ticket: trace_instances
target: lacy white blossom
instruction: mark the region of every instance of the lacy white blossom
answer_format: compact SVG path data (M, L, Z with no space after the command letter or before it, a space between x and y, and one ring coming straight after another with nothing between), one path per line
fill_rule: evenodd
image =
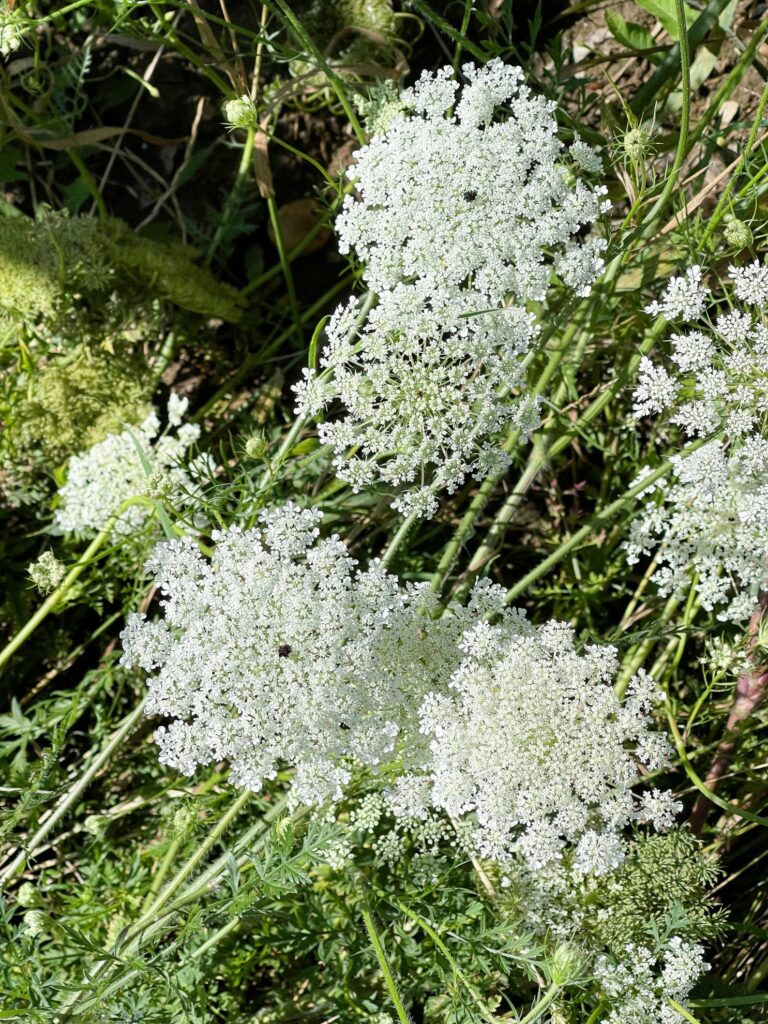
M396 504L404 513L421 509L421 514L432 515L436 507L435 490L455 491L468 474L480 478L506 466L508 457L493 437L506 425L516 425L525 434L539 423L538 405L527 394L511 395L509 389L523 387L525 380L521 360L537 330L523 307L487 309L487 299L470 289L451 293L427 288L421 283L401 285L384 294L361 328L350 334L357 307L355 301L337 311L327 328L328 345L321 362L333 370L333 380L325 386L309 374L297 388L301 408L315 414L337 395L348 409L345 418L319 423L319 438L334 447L339 475L358 489L380 480L393 485L418 483L429 466L429 486L413 486Z
M742 267L729 266L729 272L734 283L734 289L739 299L747 304L762 308L768 307L768 267L761 265L755 260L752 264Z
M700 318L706 306L709 289L702 284L702 268L696 264L686 271L685 276L674 277L670 279L660 302L654 301L646 307L646 311L654 316L663 316L669 320L691 321Z
M597 169L599 157L579 140L569 152L558 139L553 103L532 95L522 81L522 71L494 59L481 69L466 64L462 71L468 82L460 91L449 67L424 76L401 96L403 112L359 151L348 175L356 181L357 196L348 196L337 224L342 252L353 252L364 265L365 281L379 301L361 325L355 326L356 304L341 307L329 325L322 380L309 369L297 387L298 411L316 415L337 401L347 409L344 419L320 424L321 439L334 447L339 475L358 489L379 480L391 485L411 485L394 505L405 514L433 515L437 505L436 492L458 488L468 475L480 479L505 466L505 456L495 439L503 426L515 426L525 434L538 425L538 403L525 393L524 359L539 331L522 304L528 299L543 299L554 270L576 294L586 295L601 268L604 239L574 237L601 214L604 188L593 188L583 180L583 168Z
M666 368L646 357L641 362L635 397L635 415L640 416L664 413L689 436L704 436L721 429L726 440L741 439L756 430L764 432L768 410L768 332L764 312L768 299L768 269L756 262L746 267L729 267L733 295L726 294L733 308L710 321L702 318L691 331L671 334L671 350ZM647 310L675 319L698 321L704 316L708 292L701 284L701 269L694 266L684 278L673 278L661 303L653 303ZM741 310L734 302L734 297L747 307Z
M342 252L353 251L365 266L366 282L378 294L401 282L420 279L437 288L460 289L469 278L476 290L496 305L511 293L518 299L544 297L552 268L543 253L568 253L582 245L572 236L599 216L602 190L592 188L580 179L570 184L564 147L558 138L554 103L532 93L523 83L523 72L496 59L479 69L468 63L462 70L468 82L460 91L450 68L422 76L417 85L401 94L404 107L413 112L398 118L357 153L347 175L356 182L359 198L348 196L337 224ZM582 166L589 148L580 142L575 153ZM494 120L497 109L504 104L505 118ZM592 259L599 254L589 246Z
M678 936L673 936L656 952L646 946L631 944L626 947L621 957L601 956L596 959L595 975L610 1006L610 1011L604 1019L611 1024L681 1024L686 1018L669 1003L670 998L685 1008L688 995L700 976L710 968L704 960L704 950L699 944L684 941Z
M71 457L68 464L66 482L59 490L59 505L55 510L53 527L63 533L93 533L103 529L125 501L145 495L162 493L177 500L194 485L180 462L199 435L199 427L190 423L179 426L175 436L160 432L160 424L157 414L153 410L139 426L128 428L120 435L110 435L83 454ZM152 512L148 505L133 504L121 513L114 528L119 533L128 535L136 532L144 526ZM178 427L188 400L173 396L169 405L169 423Z
M424 746L414 725L423 695L451 675L459 660L458 639L472 621L503 606L503 591L484 583L477 587L468 606L433 622L427 613L435 606L426 583L403 587L376 562L360 572L338 536L318 540L320 513L290 504L262 513L260 529L216 531L214 556L207 562L190 537L159 546L149 565L163 598L165 621L153 622L132 615L123 634L124 662L157 673L149 678L148 712L173 719L155 732L163 762L189 775L200 765L227 759L235 783L257 790L283 766L294 766L293 799L309 804L340 798L353 762L374 766L397 754L407 763L422 764Z
M652 680L642 673L633 679L624 702L619 700L611 684L618 663L614 648L589 646L581 655L575 651L573 631L567 624L552 622L536 629L519 616L510 615L499 625L478 624L463 640L464 657L445 692L428 694L420 709L421 729L432 739L429 772L431 804L453 816L474 815L476 847L482 855L505 863L518 854L536 869L559 859L566 846L574 847L574 871L584 874L601 874L618 866L625 853L622 831L630 821L649 820L663 828L679 807L669 797L637 802L631 790L641 762L652 771L663 763L669 750L665 737L649 728L652 701L658 696ZM407 793L411 814L415 814L415 791Z
M653 576L663 595L686 593L695 573L695 586L705 610L721 607L719 618L739 622L750 616L758 590L766 582L768 557L768 440L768 326L765 321L765 307L768 302L768 269L756 261L746 267L729 266L730 284L722 297L731 308L711 318L704 315L709 293L701 284L701 268L693 267L686 276L672 281L661 304L656 303L648 310L695 322L690 330L672 334L667 365L642 358L635 395L635 414L664 416L691 438L717 434L720 439L684 460L675 459L674 481L655 484L655 501L645 501L632 527L628 548L630 561L637 561L641 554L654 554L661 564Z
M687 593L695 573L695 587L704 609L722 608L717 616L724 621L742 622L749 617L755 605L759 589L768 583L768 439L752 436L730 453L720 441L712 442L685 458L675 457L672 484L661 481L655 485L656 500L647 499L631 527L627 548L629 562L636 562L642 554L654 554L660 564L653 577L662 596Z

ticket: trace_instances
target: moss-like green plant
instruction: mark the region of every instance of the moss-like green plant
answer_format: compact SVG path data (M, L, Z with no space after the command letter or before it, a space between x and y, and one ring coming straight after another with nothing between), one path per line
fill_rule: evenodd
M140 236L119 220L109 220L105 226L105 244L109 260L119 273L127 275L142 286L152 295L191 312L232 322L239 321L243 311L243 302L237 290L218 281L210 271L196 262L197 254L193 248L176 242L160 242Z
M243 304L237 290L218 281L210 271L197 262L195 249L179 243L157 241L140 236L118 219L102 221L87 217L70 218L66 214L44 209L33 219L20 215L9 215L6 208L0 222L0 278L3 282L0 298L0 311L26 322L55 317L62 307L81 297L92 300L106 293L140 289L137 297L147 302L159 299L194 313L233 322L241 319Z
M66 295L82 287L92 290L105 289L110 283L105 249L97 221L89 218L74 218L44 209L36 220L19 214L9 215L7 206L0 206L0 279L4 282L0 294L0 310L13 317L31 320L53 315L58 304Z
M139 360L79 345L66 357L49 363L31 375L25 397L16 405L9 440L22 454L40 448L49 460L59 463L70 455L88 449L112 433L122 432L125 423L138 423L146 413L151 386L149 371Z

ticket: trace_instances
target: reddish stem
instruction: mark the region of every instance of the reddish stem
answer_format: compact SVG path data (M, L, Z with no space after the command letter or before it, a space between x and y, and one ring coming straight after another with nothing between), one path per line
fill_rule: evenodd
M768 666L756 663L755 644L759 626L768 607L768 592L760 590L758 601L758 606L752 614L748 628L748 666L738 679L735 690L735 697L727 720L724 737L718 747L704 783L709 790L714 791L727 771L734 754L741 725L753 714L764 697L768 680ZM696 834L702 830L712 806L706 794L700 793L692 811L689 823L692 832Z

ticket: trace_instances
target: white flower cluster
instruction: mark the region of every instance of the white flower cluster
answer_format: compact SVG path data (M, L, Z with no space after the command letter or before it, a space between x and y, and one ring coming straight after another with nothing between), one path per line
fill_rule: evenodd
M669 749L664 735L649 730L651 704L658 696L651 678L642 673L634 678L623 703L611 685L617 666L615 648L590 646L580 655L575 649L573 630L565 623L552 622L535 629L519 614L509 614L500 627L482 623L466 633L462 642L464 657L445 692L428 694L420 710L421 729L431 738L427 777L422 780L425 801L457 818L471 812L476 822L475 845L482 855L504 863L519 854L535 869L557 861L566 847L575 845L574 871L595 875L614 869L624 857L625 845L620 833L631 821L651 821L657 829L668 829L680 807L667 792L649 791L636 801L631 790L640 763L652 771L664 763Z
M720 441L714 441L685 458L673 457L675 479L671 486L659 480L651 489L658 497L658 503L649 498L631 525L626 550L630 563L636 563L642 554L655 554L660 564L652 577L662 596L686 593L691 584L692 572L696 573L695 588L703 607L709 611L724 604L717 616L723 621L744 622L754 610L759 589L768 583L768 440L753 435L730 453Z
M20 48L29 31L29 27L22 12L7 7L0 12L0 56L7 58L14 52Z
M740 623L751 614L758 590L768 576L768 429L768 325L764 319L768 300L768 268L756 261L745 267L730 267L730 309L711 320L704 313L710 297L699 267L692 267L684 277L672 279L661 301L646 308L649 312L694 323L692 329L671 335L670 366L664 366L643 358L635 395L635 415L665 415L690 438L718 433L719 439L685 459L675 458L673 484L659 483L652 488L658 502L647 500L632 527L628 548L631 563L642 555L654 553L661 564L653 576L663 595L686 592L695 573L695 586L705 609L726 605L719 618Z
M202 557L191 537L159 546L149 565L163 598L166 621L155 623L133 615L123 633L124 663L159 672L150 678L147 711L174 719L156 732L163 762L191 775L198 765L228 759L235 783L257 790L283 765L295 766L292 798L307 805L340 798L353 761L372 767L396 755L420 761L418 737L410 728L425 693L456 667L459 637L470 621L497 608L498 596L480 585L465 611L433 622L427 613L436 606L426 583L403 587L376 562L359 572L338 535L318 540L321 512L288 504L261 514L261 529L214 532L216 547L210 563ZM408 749L400 749L402 733L409 733Z
M524 393L524 359L539 330L523 303L544 298L553 267L569 288L584 296L602 267L603 239L576 240L575 235L601 213L603 188L592 188L581 179L584 168L595 172L600 159L585 143L575 143L568 152L558 138L553 104L532 94L522 82L522 71L495 59L479 70L469 63L462 70L467 82L458 94L451 67L427 74L401 95L403 113L359 151L348 176L356 181L358 197L348 196L337 224L342 252L354 252L365 267L364 279L379 301L361 325L355 326L357 304L343 306L330 322L321 378L309 369L296 389L299 412L316 415L338 399L346 408L345 420L319 424L320 439L334 448L339 475L358 489L379 480L392 485L410 485L394 505L404 514L434 515L437 491L453 491L468 476L483 478L505 462L495 436L503 425L516 425L525 435L539 423L536 402ZM500 105L506 112L495 120Z
M635 395L635 415L640 417L652 414L671 413L670 420L691 437L704 436L722 429L725 440L738 440L765 428L768 409L768 326L763 318L768 301L768 268L756 262L746 267L729 267L734 296L747 308L732 308L711 321L703 319L709 291L702 285L700 267L691 268L685 278L672 278L660 303L656 302L647 307L648 312L664 315L667 319L696 322L695 329L671 335L670 369L646 357L642 359Z
M604 1019L609 1024L681 1024L686 1018L669 1003L670 999L685 1007L687 997L697 981L710 967L704 960L704 948L695 943L685 941L678 936L673 936L657 951L635 944L628 945L620 959L608 956L598 957L595 966L595 975L611 1007L610 1011Z
M154 409L139 426L127 428L120 435L110 435L83 454L71 457L68 464L66 483L58 490L59 504L54 512L53 527L61 533L94 533L103 529L125 501L152 493L161 493L179 501L185 493L193 489L193 481L180 463L189 448L199 437L200 428L193 424L181 424L189 401L172 393L168 406L168 428L178 428L174 437L168 431L161 433L158 415ZM133 504L120 514L114 528L117 533L129 535L142 529L152 512L148 505Z
M623 828L632 821L651 821L657 829L670 826L678 806L667 793L651 792L636 800L631 789L641 764L652 770L664 763L667 741L649 729L653 683L641 673L622 703L610 685L617 663L614 649L590 647L578 655L570 627L556 622L534 629L520 612L504 608L504 591L485 580L477 584L466 607L454 607L439 619L427 584L402 585L376 562L361 572L338 536L319 540L320 511L288 504L262 513L260 529L219 531L211 562L202 557L191 537L159 546L149 565L162 597L166 620L154 623L133 615L123 633L124 663L155 673L149 680L148 711L174 720L156 732L162 761L190 775L201 764L229 760L235 783L257 790L283 766L294 766L293 800L307 804L340 799L355 763L402 773L386 797L391 813L400 820L428 822L436 811L472 821L475 849L501 862L519 853L534 867L556 861L566 847L576 846L576 870L587 874L609 871L624 857Z

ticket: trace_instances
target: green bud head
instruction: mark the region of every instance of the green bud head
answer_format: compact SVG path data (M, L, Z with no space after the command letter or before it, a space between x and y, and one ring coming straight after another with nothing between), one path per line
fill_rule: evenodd
M749 225L734 218L726 224L724 231L724 238L728 245L736 249L741 250L749 247L753 244L754 236Z
M19 905L24 908L37 908L42 906L42 899L36 886L31 882L27 881L21 885L17 894L17 901Z
M550 966L553 983L560 986L566 986L573 983L583 976L585 972L585 960L583 952L572 943L564 942L555 947Z
M644 128L640 127L628 130L624 136L622 144L625 154L633 164L638 165L643 164L652 151L653 138L651 132Z
M225 122L231 129L240 128L257 128L258 119L255 105L248 95L244 95L228 100L224 105L224 112Z
M267 447L267 443L263 434L259 432L250 436L246 441L244 450L247 457L251 459L262 459L266 453Z

